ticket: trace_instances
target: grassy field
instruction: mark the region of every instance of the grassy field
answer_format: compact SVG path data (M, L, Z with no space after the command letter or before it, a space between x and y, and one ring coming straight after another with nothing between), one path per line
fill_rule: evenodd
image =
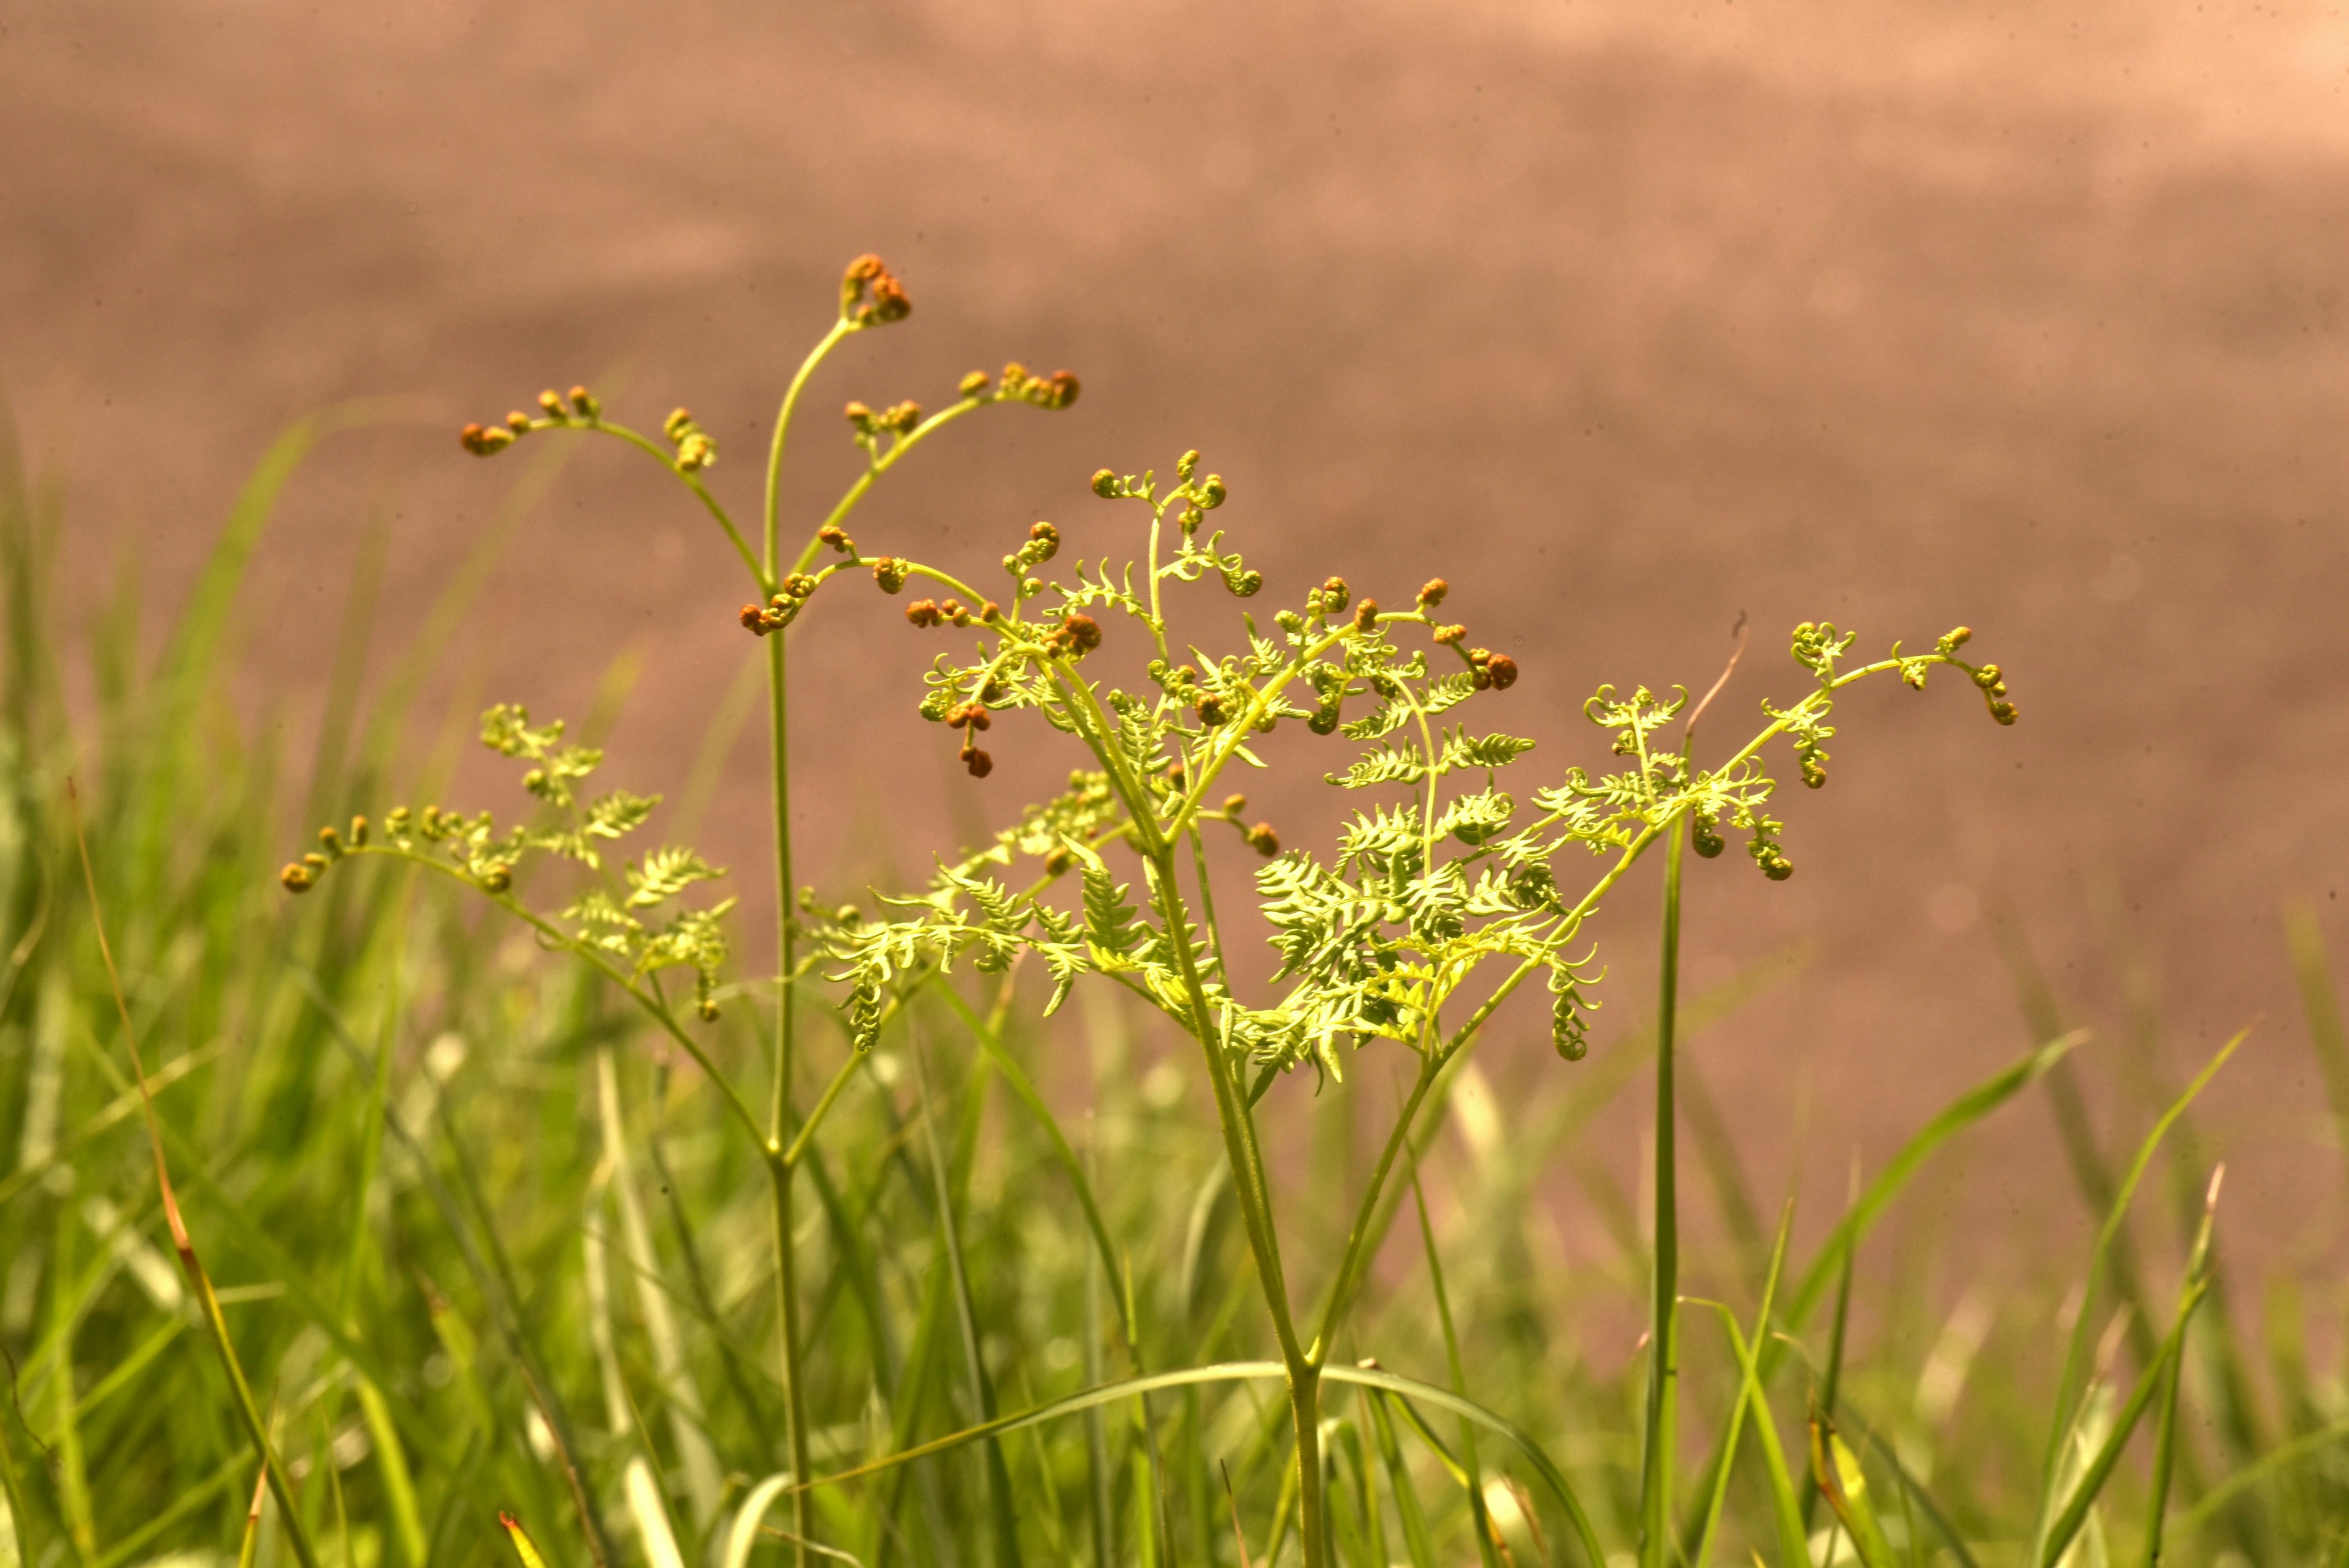
M775 1061L772 968L742 957L709 982L710 1024L641 973L622 986L513 916L526 892L557 898L564 867L346 855L298 901L280 888L279 863L320 824L439 797L472 721L415 709L483 573L466 562L359 701L378 549L362 550L314 755L290 758L254 742L225 695L242 572L307 447L364 410L298 425L265 457L156 658L124 603L91 636L90 701L69 708L53 574L62 502L0 452L0 567L7 632L0 702L0 1332L13 1388L0 1419L1 1565L314 1562L341 1568L505 1562L738 1565L752 1558L1000 1568L1021 1563L1313 1564L1629 1563L2349 1563L2349 1397L2310 1374L2297 1313L2270 1313L2262 1334L2220 1262L2227 1215L2190 1101L2224 1057L2099 1147L2062 1003L2016 963L2037 1046L1922 1127L1814 1248L1795 1248L1775 1196L1749 1184L1700 1085L1652 1072L1675 1035L1767 988L1772 970L1612 1025L1529 1096L1498 1100L1468 1049L1433 1056L1375 1199L1362 1198L1391 1096L1377 1070L1314 1091L1313 1067L1254 1085L1288 1128L1270 1142L1287 1277L1360 1299L1312 1366L1319 1406L1297 1405L1298 1354L1263 1311L1265 1256L1200 1066L1126 991L1085 979L1062 1019L1040 1025L1041 962L913 973L866 1019L854 997L802 1001L768 1143L733 1125ZM1903 1194L1981 1120L2047 1095L2096 1248L2035 1291L1941 1302L1919 1285L1931 1227L1896 1224ZM2324 1079L2349 1115L2349 1055L2320 942L2303 919L2293 940ZM1566 1182L1611 1230L1619 1266L1566 1270L1543 1204ZM1579 1135L1603 1115L1658 1117L1653 1165L1634 1176L1582 1157ZM1590 1355L1590 1325L1653 1319L1676 1366L1659 1387L1653 1355ZM1313 1408L1309 1479L1292 1418ZM1037 1086L1090 1080L1084 1105Z

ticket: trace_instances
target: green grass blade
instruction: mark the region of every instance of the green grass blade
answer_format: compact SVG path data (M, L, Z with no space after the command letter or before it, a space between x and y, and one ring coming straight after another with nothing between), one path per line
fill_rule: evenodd
M1353 1507L1360 1518L1362 1560L1372 1568L1388 1568L1391 1563L1383 1516L1379 1504L1374 1476L1359 1422L1345 1421L1339 1428L1340 1444L1353 1483L1351 1494Z
M1982 1120L2044 1075L2050 1068L2087 1037L2085 1031L2076 1031L2054 1039L1959 1096L1909 1138L1825 1241L1788 1299L1783 1316L1785 1334L1798 1334L1830 1284L1840 1276L1846 1255L1854 1251L1912 1179L1943 1144ZM1766 1389L1783 1358L1783 1345L1774 1338L1756 1347L1761 1382ZM1726 1458L1716 1439L1700 1491L1708 1491Z
M2149 1565L2159 1563L2174 1471L2178 1438L2177 1420L2183 1357L2172 1357L2165 1367L2157 1397L2158 1403L2155 1456L2147 1510L2146 1560Z
M2109 1272L2108 1266L2135 1193L2167 1134L2247 1038L2249 1026L2229 1038L2147 1133L2117 1189L2092 1251L2080 1310L2072 1332L2057 1385L2054 1417L2042 1466L2043 1486L2052 1486L2058 1456L2077 1415L2075 1389L2088 1349L2088 1339L2098 1286Z
M1857 1247L1847 1247L1842 1250L1829 1340L1828 1356L1817 1399L1820 1411L1831 1421L1835 1417L1847 1342L1850 1301L1856 1269ZM1802 1521L1806 1532L1812 1525L1821 1489L1815 1483L1804 1489ZM1851 1166L1847 1206L1857 1203L1860 1189L1860 1168L1858 1151L1855 1147Z
M1877 1517L1861 1465L1824 1412L1814 1410L1809 1423L1813 1480L1850 1537L1865 1568L1898 1568L1897 1560Z
M1466 1378L1440 1258L1414 1159L1409 1172L1417 1221L1444 1340L1449 1375L1454 1390L1465 1396ZM1460 1426L1462 1448L1459 1480L1465 1492L1480 1558L1485 1568L1499 1568L1499 1554L1483 1490L1484 1484L1475 1442L1474 1426L1464 1417Z
M1436 1561L1424 1513L1395 1434L1384 1393L1364 1388L1360 1397L1368 1415L1380 1458L1394 1499L1402 1536L1412 1568L1435 1568Z
M1796 1490L1775 1422L1769 1411L1759 1364L1759 1343L1748 1341L1739 1328L1734 1314L1722 1303L1709 1303L1719 1313L1739 1365L1744 1398L1747 1407L1757 1413L1754 1425L1764 1459L1766 1481L1780 1546L1782 1568L1808 1568L1810 1559ZM1725 1479L1719 1479L1714 1486L1725 1488Z
M707 1419L698 1390L689 1376L685 1348L666 1292L627 1146L614 1051L608 1046L595 1052L595 1064L605 1158L610 1168L612 1193L620 1215L623 1257L636 1282L638 1309L669 1420L672 1441L692 1504L696 1529L708 1530L717 1515L722 1485L721 1469L706 1433Z
M0 1506L5 1509L7 1516L0 1524L0 1550L8 1555L0 1561L0 1568L23 1568L41 1562L25 1489L20 1480L12 1436L5 1428L14 1422L0 1422Z
M356 1377L356 1391L381 1479L395 1536L410 1568L425 1568L429 1550L413 1476L388 1404L375 1385L361 1375Z
M1163 1372L1100 1386L950 1434L846 1469L811 1479L809 1487L824 1487L882 1473L918 1460L1141 1395L1197 1385L1245 1381L1285 1381L1288 1372L1279 1361L1229 1362ZM1571 1518L1588 1546L1592 1564L1603 1563L1605 1559L1588 1526L1588 1517L1570 1482L1536 1440L1517 1426L1483 1406L1444 1388L1378 1367L1324 1367L1321 1376L1331 1382L1383 1390L1465 1417L1502 1438L1516 1449L1553 1498Z
M1752 1355L1746 1337L1733 1335L1732 1343L1742 1374L1740 1388L1722 1445L1727 1460L1716 1472L1700 1537L1692 1557L1696 1568L1707 1568L1726 1500L1744 1425L1751 1413L1759 1428L1769 1428L1764 1438L1765 1450L1775 1445L1775 1430L1766 1399L1758 1399L1758 1381L1750 1376ZM1791 1198L1784 1204L1751 1339L1757 1343L1767 1335L1791 1234L1795 1207ZM1776 1483L1785 1479L1782 1455L1772 1475L1774 1501L1783 1520L1794 1498L1776 1490ZM1792 1568L1805 1568L1798 1559ZM1734 1330L1733 1315L1727 1320Z
M2224 1166L2214 1170L2205 1193L2202 1217L2190 1254L2187 1272L2186 1299L2181 1303L2177 1337L2179 1349L2169 1357L2158 1397L2160 1402L2152 1480L2147 1507L2146 1559L2149 1567L2160 1562L2168 1499L2177 1456L2177 1417L2188 1322L2197 1304L2209 1294L2217 1274L2211 1250L2216 1208L2224 1177Z
M1087 1480L1084 1495L1095 1568L1112 1568L1114 1559L1114 1510L1110 1452L1105 1412L1098 1408L1085 1412L1084 1428ZM1085 1376L1097 1384L1104 1378L1102 1325L1104 1314L1102 1307L1107 1262L1097 1250L1088 1254L1082 1263L1083 1313L1081 1341Z
M1799 1330L1842 1267L1843 1252L1856 1248L1917 1172L1943 1143L1986 1117L2043 1075L2088 1037L2085 1031L2075 1031L2050 1041L1959 1096L1911 1136L1826 1241L1789 1298L1785 1319L1790 1332ZM1764 1351L1765 1368L1774 1359Z
M1089 1177L1061 1126L1022 1068L1003 1045L999 1030L990 1026L950 985L939 984L933 988L980 1046L1039 1130L1045 1136L1055 1163L1060 1166L1075 1192L1102 1268L1107 1276L1114 1279L1119 1272L1118 1253L1104 1221ZM1126 1347L1137 1373L1145 1370L1140 1363L1134 1326L1120 1302L1120 1319Z
M936 1136L931 1107L926 1054L915 1046L922 1098L917 1113L927 1147L934 1181L939 1227L965 1355L973 1405L986 1423L997 1419L996 1394L986 1364L957 1212L958 1203ZM1000 1440L991 1435L985 1441L984 1459L998 1568L1017 1568L1021 1561L1008 1462ZM984 1059L974 1064L966 1092L965 1124L959 1147L973 1146L991 1071Z
M2178 1539L2190 1536L2216 1520L2229 1505L2250 1491L2308 1459L2337 1444L2349 1443L2349 1417L2342 1418L2279 1444L2259 1459L2222 1479L2177 1516L2173 1535Z
M2112 1429L2074 1488L2064 1506L2050 1524L2038 1555L2039 1568L2054 1568L2084 1524L2140 1419L2163 1384L2168 1365L2176 1359L2194 1307L2199 1304L2205 1287L2198 1282L2169 1335L2159 1347L2154 1366L2141 1374L2127 1403L2115 1419Z
M2100 1220L2113 1209L2118 1186L2100 1145L2075 1066L2067 1060L2055 1064L2046 1075L2045 1088L2075 1185L2092 1217ZM2029 1030L2034 1038L2050 1039L2062 1028L2061 1009L2018 924L2003 919L1996 923L1995 935L2002 949ZM2110 1276L2117 1296L2131 1309L2125 1324L2131 1352L2140 1367L2148 1365L2155 1352L2150 1325L2153 1321L2130 1233L2125 1227L2112 1243Z

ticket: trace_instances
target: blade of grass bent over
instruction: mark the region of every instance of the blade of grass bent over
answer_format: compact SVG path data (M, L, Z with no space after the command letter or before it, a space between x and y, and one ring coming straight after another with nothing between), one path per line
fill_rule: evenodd
M1158 1373L1103 1385L920 1444L850 1469L811 1479L804 1486L812 1489L867 1477L993 1437L999 1437L1103 1405L1163 1389L1220 1382L1286 1380L1286 1365L1276 1360L1222 1363ZM1330 1366L1320 1375L1331 1382L1382 1390L1466 1417L1503 1438L1517 1449L1551 1495L1574 1521L1594 1568L1605 1562L1578 1496L1563 1472L1531 1435L1489 1408L1444 1388L1381 1368Z
M169 1174L164 1147L124 993L109 943L89 852L81 822L78 792L69 777L67 793L94 926L140 1088L160 1198L181 1263L199 1301L216 1351L235 1397L237 1410L277 1500L286 1532L302 1568L318 1568L316 1555L305 1529L288 1478L271 1444L233 1344L217 1299L181 1218Z

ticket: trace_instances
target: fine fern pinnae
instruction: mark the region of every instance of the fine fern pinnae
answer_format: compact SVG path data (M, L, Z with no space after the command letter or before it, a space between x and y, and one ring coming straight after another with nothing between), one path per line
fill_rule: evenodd
M1548 983L1555 1047L1570 1061L1586 1054L1593 957L1582 931L1606 894L1662 835L1683 829L1702 857L1721 852L1723 825L1745 834L1753 860L1773 880L1789 877L1763 752L1785 733L1807 786L1824 784L1828 716L1842 687L1891 670L1920 690L1936 663L1966 670L2002 724L2016 716L1996 667L1967 664L1963 627L1940 639L1932 651L1838 670L1855 638L1826 622L1796 628L1791 651L1815 684L1717 767L1698 768L1669 735L1688 698L1602 688L1584 709L1630 765L1598 778L1570 767L1560 784L1535 789L1526 818L1498 779L1534 742L1437 720L1477 694L1516 684L1515 660L1466 644L1466 628L1437 618L1449 585L1429 581L1408 610L1384 611L1334 576L1263 628L1243 614L1244 643L1219 656L1174 639L1164 590L1216 574L1235 597L1253 598L1263 579L1203 525L1228 492L1191 451L1163 493L1154 475L1095 474L1094 493L1147 509L1143 559L1078 566L1065 584L1038 575L1058 550L1058 530L1041 522L1001 565L1010 580L1000 602L957 581L957 597L907 607L916 628L977 628L973 650L936 659L920 711L957 732L960 758L980 778L993 767L979 741L999 714L1027 708L1086 747L1098 769L1078 776L1092 809L1050 847L1033 827L1067 805L1030 808L1028 847L1043 849L1045 880L1017 895L968 863L941 869L926 898L889 901L904 918L836 920L826 934L863 1046L870 1047L887 997L970 954L982 971L1000 971L1031 951L1054 976L1050 1013L1082 973L1108 978L1150 1004L1202 1045L1251 1247L1290 1384L1307 1560L1321 1561L1318 1383L1380 1236L1384 1183L1430 1090L1503 1001L1535 974ZM1386 1142L1309 1341L1296 1324L1252 1109L1273 1074L1307 1064L1342 1078L1345 1050L1383 1037L1416 1054L1415 1084ZM1296 720L1366 745L1330 783L1350 790L1402 789L1403 799L1354 811L1334 860L1281 846L1268 825L1244 826L1244 795L1209 805L1235 760L1260 767L1253 739ZM1253 1005L1231 987L1206 874L1204 832L1226 822L1265 857L1256 888L1278 957L1277 998ZM1105 619L1130 624L1146 639L1139 691L1098 674ZM1443 1021L1493 960L1505 968L1453 1028ZM1141 860L1141 893L1117 877L1103 851L1118 841ZM1576 895L1562 851L1577 845L1604 865ZM1072 905L1047 900L1052 876L1073 866L1081 875ZM875 570L887 591L917 567L898 560ZM1009 839L978 859L1007 863Z
M782 483L794 418L810 380L845 339L907 318L910 296L877 255L851 262L841 278L835 319L792 375L776 415L755 524L744 526L708 482L719 453L714 437L683 407L662 421L659 441L607 417L602 400L585 386L540 394L535 413L515 410L496 425L469 424L459 434L465 450L490 458L540 432L580 432L616 439L667 468L713 521L750 576L757 595L738 618L767 642L776 951L771 1090L761 1108L722 1072L661 989L659 971L686 964L695 969L696 1011L706 1024L716 1015L725 904L683 911L655 926L657 910L716 870L689 850L656 850L612 879L595 841L633 831L651 804L636 796L605 796L580 811L571 790L596 759L584 749L562 747L559 724L532 731L521 708L493 708L484 719L483 739L495 749L534 763L523 783L562 817L556 828L497 831L491 819L426 812L386 818L386 839L369 845L364 823L354 823L348 842L329 827L316 850L285 868L286 889L305 891L330 864L356 849L409 856L464 878L532 926L545 942L585 960L616 984L709 1075L765 1162L771 1179L778 1363L785 1396L789 1473L804 1479L812 1467L793 1234L796 1175L814 1137L854 1072L860 1054L849 1052L812 1106L797 1105L799 991L812 965L801 953L790 808L789 657L785 632L824 583L850 566L869 566L891 592L926 567L859 554L843 526L883 476L939 431L987 407L1019 404L1053 411L1075 402L1080 383L1066 370L1038 377L1015 361L996 377L976 369L959 379L953 400L933 413L903 400L878 410L852 400L843 414L865 466L792 555L783 535ZM532 910L513 894L515 868L533 850L574 861L598 880L562 911ZM803 1487L792 1492L793 1560L807 1568L817 1527L811 1496ZM828 552L846 558L820 566Z
M654 797L583 790L601 755L503 704L483 716L484 743L527 766L535 820L501 831L490 815L394 810L375 836L361 819L283 873L294 892L350 856L402 856L463 880L614 982L710 1076L771 1172L780 1377L786 1394L790 1477L812 1477L792 1220L797 1167L863 1059L915 994L964 963L1003 981L1026 958L1051 977L1048 1014L1088 975L1123 987L1199 1044L1241 1220L1288 1384L1301 1539L1308 1568L1329 1562L1319 1386L1395 1207L1390 1178L1433 1094L1503 1002L1537 976L1550 993L1553 1044L1569 1061L1586 1054L1598 967L1585 925L1647 849L1668 841L1674 901L1681 845L1716 857L1734 830L1766 877L1789 876L1764 750L1785 735L1806 785L1824 783L1836 694L1884 671L1920 689L1936 664L1965 670L2002 724L2015 719L1997 666L1967 663L1961 627L1922 653L1843 668L1855 638L1826 622L1795 628L1791 650L1811 683L1717 766L1696 766L1681 724L1688 696L1602 688L1584 707L1624 765L1595 777L1576 767L1520 800L1501 783L1534 743L1453 711L1519 681L1518 665L1439 616L1450 589L1439 577L1392 611L1335 576L1211 652L1176 633L1170 592L1214 578L1240 601L1256 599L1266 582L1207 521L1228 502L1226 483L1186 452L1164 487L1155 473L1093 475L1093 494L1133 510L1141 545L1133 560L1071 561L1054 577L1061 535L1040 520L1002 557L992 592L945 566L860 547L845 524L894 464L946 424L994 403L1063 409L1078 395L1073 376L971 372L943 411L851 402L844 417L866 466L791 558L781 546L781 480L795 410L811 376L841 340L907 314L905 292L876 258L863 257L843 276L838 318L785 391L770 450L760 527L744 529L707 483L717 444L685 409L663 421L664 443L613 422L584 387L461 435L467 449L489 456L542 430L577 430L617 438L667 466L719 526L759 591L737 618L768 650L777 935L772 1094L762 1108L727 1078L694 1031L719 1013L729 900L695 905L690 891L721 873L688 847L612 859L655 810ZM904 605L911 627L969 638L932 662L918 711L947 729L974 779L993 771L983 737L1025 710L1081 745L1086 765L982 848L940 867L922 895L882 898L878 916L823 905L792 880L786 639L827 587L857 574L895 597L918 579L940 592ZM1277 1075L1308 1065L1333 1079L1373 1039L1411 1053L1412 1082L1309 1319L1293 1303L1255 1109ZM1289 846L1224 783L1235 763L1262 769L1258 738L1295 722L1356 748L1327 782L1361 795L1329 856ZM1261 857L1254 889L1278 959L1269 994L1246 998L1233 983L1206 865L1219 824ZM848 1051L811 1107L794 1100L798 1002L821 978L840 984ZM576 887L557 909L525 903L516 876L532 857L571 866ZM818 1528L805 1485L794 1485L792 1542L802 1568ZM672 1003L663 975L693 971L691 1013ZM1105 649L1123 632L1139 656L1113 680ZM1130 1302L1120 1328L1140 1372Z

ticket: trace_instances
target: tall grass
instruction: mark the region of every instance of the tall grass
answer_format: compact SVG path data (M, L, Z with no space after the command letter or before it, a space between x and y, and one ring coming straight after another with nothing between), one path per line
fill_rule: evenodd
M323 738L305 767L272 751L227 701L228 635L244 570L305 450L362 409L297 425L264 462L154 660L120 609L90 638L93 701L69 709L54 571L63 498L0 442L0 1335L12 1386L0 1417L0 1563L101 1568L151 1561L437 1566L541 1552L548 1563L734 1567L797 1548L872 1567L1282 1562L1300 1551L1283 1378L1217 1137L1137 1019L1097 998L1075 1032L1019 1025L1016 974L927 987L870 1054L845 1057L842 1021L808 1006L800 1028L853 1063L791 1215L803 1374L788 1388L777 1365L772 1174L708 1083L606 985L546 956L495 910L409 867L335 875L299 904L278 894L272 869L300 825L434 791L450 764L398 744L435 720L413 706L492 558L562 462L549 448L360 706L376 573L360 552ZM1667 961L1661 1026L1625 1027L1503 1104L1473 1058L1433 1085L1387 1213L1411 1207L1325 1373L1317 1434L1330 1552L1348 1568L1578 1562L1959 1563L2349 1562L2349 1399L2313 1373L2287 1282L2232 1279L2193 1083L2129 1082L2130 1124L2095 1128L2081 1077L2115 1058L2152 1063L2158 1010L2091 1051L2019 943L2016 1059L1917 1130L1812 1247L1731 1158L1686 1041L1770 985L1783 967L1682 998ZM2095 1246L2025 1308L1904 1288L1923 1228L1880 1230L1914 1181L1980 1123L2049 1094ZM1291 1267L1330 1266L1349 1246L1354 1129L1385 1126L1389 1087L1367 1072L1330 1091L1335 1126L1293 1170ZM2349 1148L2349 1044L2313 918L2289 922L2308 1023L2269 1023L2271 1050L2313 1045ZM1657 1083L1653 1170L1640 1179L1582 1152L1591 1122ZM1564 1267L1544 1205L1567 1179L1620 1243L1612 1268ZM709 1035L712 1059L752 1082L772 1044L744 1006ZM158 1163L168 1168L205 1286L176 1259ZM1649 1318L1649 1351L1605 1347L1592 1325ZM230 1367L284 1476L272 1496ZM1047 1061L1074 1046L1089 1091L1071 1096ZM82 798L91 877L82 883L66 778ZM804 1106L826 1086L802 1054L786 1090ZM120 1012L99 950L100 916L121 974ZM2271 1303L2262 1332L2240 1303L2256 1283ZM150 1146L131 1048L153 1094Z

